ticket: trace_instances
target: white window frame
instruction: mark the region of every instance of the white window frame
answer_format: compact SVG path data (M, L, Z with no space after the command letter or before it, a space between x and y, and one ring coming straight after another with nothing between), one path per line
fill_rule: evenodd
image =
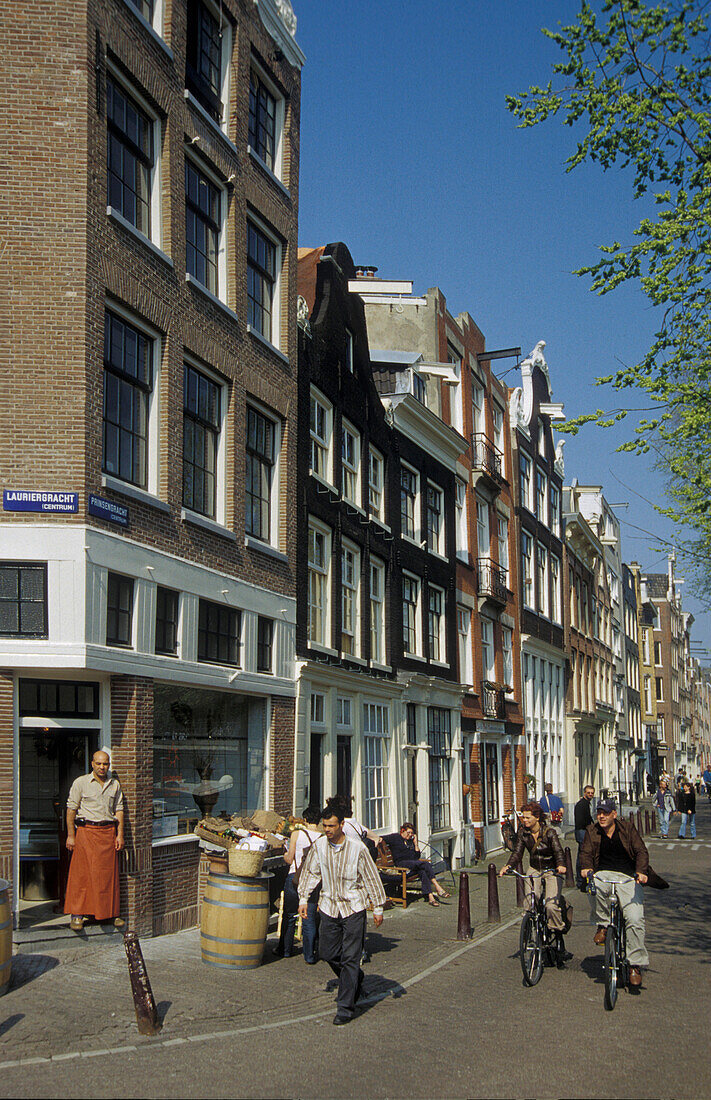
M486 436L486 427L485 404L486 390L482 383L477 379L472 377L471 387L472 403L472 414L473 434Z
M498 560L499 567L503 570L505 575L504 579L507 586L509 586L510 567L509 548L509 522L508 518L498 511L496 514L497 526L497 538Z
M255 329L250 324L246 325L247 332L251 333L258 339L277 351L281 350L282 282L284 251L284 246L282 241L271 227L250 208L246 221L252 223L256 229L264 235L275 247L275 276L273 288L271 319L271 336L267 337ZM245 265L248 265L248 253L245 246Z
M118 210L114 210L108 203L108 188L104 182L104 192L107 196L107 213L115 218L133 234L155 246L162 251L163 243L161 192L162 153L163 145L161 120L155 111L133 83L107 58L106 67L106 76L119 86L132 98L151 121L153 130L154 163L150 181L150 234L145 234L125 218Z
M534 541L532 536L526 531L522 530L521 536L522 591L524 607L535 610L534 602L535 598L534 587L534 568L533 553ZM526 552L527 545L529 552L527 556Z
M562 623L561 610L561 585L560 581L562 569L561 560L551 552L549 556L550 572L550 582L551 586L550 597L550 603L551 617L555 623Z
M228 234L229 194L227 186L209 166L206 161L185 150L185 160L190 162L220 193L220 218L218 239L217 275L218 283L216 295L194 275L186 273L186 281L197 287L209 296L217 298L219 302L229 306L227 294L228 290Z
M154 3L152 20L149 20L137 6L130 0L125 0L126 5L139 20L141 24L147 28L160 38L164 49L168 49L163 34L164 10L164 0L158 0Z
M369 568L370 633L370 661L380 664L385 663L385 580L386 572L384 562L371 556ZM373 584L373 577L377 578L377 585Z
M348 696L337 696L336 703L336 725L340 728L353 729L353 699Z
M547 472L536 464L536 476L535 493L536 515L540 523L547 527L549 526L548 480Z
M361 556L359 548L354 544L344 539L341 546L341 628L340 649L343 655L350 656L360 656L360 592ZM350 651L344 646L344 637L350 639ZM348 617L350 629L346 630L345 625ZM347 610L351 613L346 615Z
M355 374L354 343L354 337L352 331L347 327L345 331L346 336L345 355L345 360L344 365L347 372L351 374Z
M552 533L559 538L561 537L560 495L559 487L551 480L549 488L550 494L551 526Z
M452 425L461 435L464 431L462 381L462 353L448 341L447 348L447 360L452 366L453 372L457 379L457 385L449 385L451 415Z
M360 509L361 489L361 436L357 429L346 419L342 417L341 428L341 490L343 499ZM347 439L352 440L353 458L348 460L344 454Z
M503 681L506 686L513 688L514 684L513 669L513 630L509 627L501 625L502 642L503 672Z
M147 469L146 490L142 489L131 482L125 481L116 474L103 473L103 479L109 487L115 487L109 483L116 480L116 488L129 494L139 494L144 492L157 497L159 489L160 437L160 417L161 413L160 394L160 379L163 350L163 341L160 333L149 325L144 319L128 310L114 299L107 296L104 302L104 310L110 312L142 332L152 343L152 389L149 401L147 443ZM104 458L103 430L102 432L102 467ZM102 429L103 427L103 402L102 404Z
M457 556L460 560L469 561L469 538L467 508L467 483L458 477L455 480L455 496L457 543Z
M460 682L470 687L473 686L473 665L471 635L472 613L470 608L458 604L457 609L457 624Z
M312 475L333 486L333 406L317 388L312 386L310 390L310 447L309 468ZM313 413L314 403L324 413L324 434L320 435L313 427ZM313 462L314 452L325 456L325 468L323 472L315 469Z
M402 638L403 650L406 656L422 656L422 616L421 612L422 596L422 582L420 578L413 574L403 570L402 575L402 592L401 596L403 613L403 629ZM416 596L415 601L407 601L408 608L413 607L414 622L410 631L410 622L407 623L408 633L414 633L415 649L408 649L405 642L405 620L404 616L405 602L405 587L406 581Z
M492 401L492 417L494 440L494 444L500 455L501 469L502 478L506 476L506 466L505 459L506 455L505 446L505 417L503 409L496 401Z
M494 621L485 615L480 615L481 638L482 672L484 680L491 682L496 682L496 671L495 667L496 657L494 641Z
M532 476L533 464L529 455L522 451L519 451L519 470L521 502L526 509L533 514L532 485Z
M369 516L384 523L384 483L385 461L383 456L376 448L371 445L368 452L368 504Z
M447 663L445 624L446 620L446 598L445 591L438 586L428 583L428 636L429 660L441 663ZM439 607L439 611L433 611L433 597L436 597Z
M537 606L538 613L549 618L550 606L548 582L549 573L548 564L548 549L541 543L537 541L536 548L536 572Z
M420 474L414 467L410 466L407 462L401 461L399 493L399 499L400 515L402 518L402 470L404 469L414 476L415 482L415 488L413 504L413 534L407 534L401 527L401 536L409 541L419 545L422 539L421 528L421 499Z
M650 638L651 630L642 628L642 663L644 666L651 667L652 663L650 657Z
M483 498L476 496L477 538L477 557L484 558L490 559L491 555L491 536L489 506L489 502Z
M326 723L326 716L325 697L324 693L311 691L310 696L310 727L318 726L321 729L325 729Z
M202 361L184 351L183 362L208 377L220 390L220 427L216 460L215 514L213 521L222 526L226 524L227 449L227 431L230 391L230 387L226 380L221 377ZM183 506L182 511L189 517L197 517L197 522L208 521L213 517L206 517ZM184 398L181 398L181 418L183 414L183 406Z
M445 550L445 525L444 492L436 483L428 480L427 485L426 514L427 514L427 547L430 552L444 556ZM429 497L431 492L435 494L438 500L438 530L434 539L432 540L429 525Z
M280 546L279 529L280 509L281 475L282 420L272 411L249 395L246 402L246 407L251 407L266 419L272 422L274 429L274 460L270 490L270 537L268 541L262 540L251 534L246 537L271 546L278 550Z
M261 81L275 100L275 134L274 165L272 169L251 145L247 145L248 153L267 173L283 183L283 157L285 114L285 102L284 97L266 70L257 61L252 54L250 65L250 77L252 69L257 73Z
M191 102L210 124L227 136L229 120L230 71L232 56L232 41L233 35L231 23L223 14L219 6L211 0L200 0L220 26L222 35L220 64L221 78L220 96L221 114L220 122L216 121L187 88L186 93Z
M307 611L307 639L309 645L324 648L330 648L331 632L331 601L330 596L332 557L332 534L330 529L312 516L308 518L308 546L307 550L308 570ZM321 577L321 588L320 619L321 625L320 636L314 636L312 626L312 607L318 606L312 599L312 575ZM312 531L323 538L323 563L319 565L312 556Z
M388 705L364 701L362 706L363 738L362 788L363 822L368 829L385 829L389 824L390 791L389 784L390 727Z

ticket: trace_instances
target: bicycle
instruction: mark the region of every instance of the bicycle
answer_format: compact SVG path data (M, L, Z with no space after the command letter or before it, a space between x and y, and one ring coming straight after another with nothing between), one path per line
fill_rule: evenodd
M508 851L512 852L515 847L519 824L518 823L518 812L513 808L508 814L504 815L501 821L501 835L504 846Z
M618 881L604 878L597 872L593 877L593 881L609 884L612 888L610 902L610 920L605 932L604 955L604 979L605 983L604 1006L609 1011L614 1010L619 986L629 988L630 965L626 953L626 932L624 918L617 894Z
M555 933L549 929L545 909L544 890L536 899L534 885L534 876L530 874L526 875L510 867L508 872L530 882L531 888L528 898L528 908L522 919L519 941L519 956L525 985L534 986L539 982L543 972L544 965L558 965L558 951ZM560 878L565 877L555 872L550 872Z

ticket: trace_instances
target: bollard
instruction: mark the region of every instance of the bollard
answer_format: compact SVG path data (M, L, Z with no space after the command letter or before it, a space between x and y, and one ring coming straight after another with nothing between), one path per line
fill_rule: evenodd
M656 818L656 814L655 810L652 810L651 815L651 829L652 833L656 833L657 827Z
M575 880L573 870L571 850L569 846L566 846L564 850L566 871L565 880L565 887L568 888L575 886Z
M470 908L469 877L467 872L460 872L459 877L459 895L458 918L457 940L467 940L472 938L473 930L471 925Z
M498 895L497 874L497 867L491 862L488 866L488 918L489 922L500 922L500 912Z
M516 903L517 907L522 908L525 903L525 882L523 878L515 877L516 889ZM520 860L515 869L519 874L523 874L523 865Z
M637 831L639 832L640 836L644 835L642 827L642 816L641 811L637 811L636 818L636 823Z
M646 808L644 814L644 821L645 835L649 835L650 831L650 819L649 812Z
M138 937L135 932L127 931L124 935L124 945L126 953L139 1034L154 1035L161 1029L154 998L148 977Z

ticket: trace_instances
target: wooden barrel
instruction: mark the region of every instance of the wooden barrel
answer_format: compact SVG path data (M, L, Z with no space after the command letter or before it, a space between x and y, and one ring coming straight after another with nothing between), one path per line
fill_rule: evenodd
M9 890L10 884L5 880L0 879L0 995L6 993L9 987L11 974L12 952L12 915L9 896Z
M253 969L261 964L269 920L269 880L273 875L263 872L254 877L239 876L211 872L208 876L202 907L201 932L201 949L203 961L209 965L231 969Z

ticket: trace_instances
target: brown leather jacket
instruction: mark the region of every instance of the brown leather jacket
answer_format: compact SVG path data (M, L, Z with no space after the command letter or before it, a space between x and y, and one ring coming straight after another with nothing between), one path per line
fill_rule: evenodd
M537 841L531 831L522 827L518 832L515 845L507 865L515 867L523 858L524 849L528 850L531 868L540 871L554 870L559 866L565 866L565 858L556 830L542 823Z
M668 887L668 883L655 873L649 864L649 853L639 833L632 822L618 817L616 822L623 847L635 865L635 872L647 875L649 886L663 889ZM602 829L596 821L588 827L580 848L580 867L582 872L589 870L598 871L599 864Z

